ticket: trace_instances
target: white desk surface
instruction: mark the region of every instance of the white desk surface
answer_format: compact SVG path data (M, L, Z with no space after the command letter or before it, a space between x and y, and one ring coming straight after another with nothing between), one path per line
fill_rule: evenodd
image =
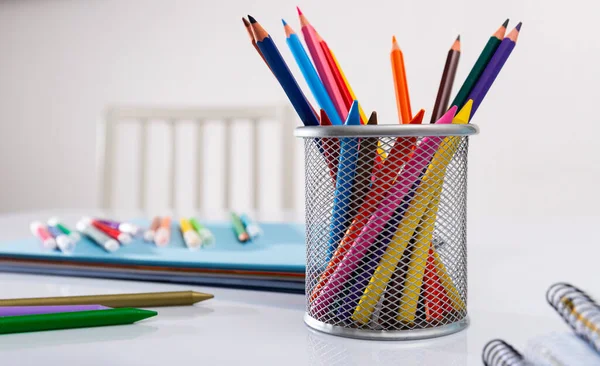
M2 365L84 365L88 366L171 365L190 363L201 365L380 365L481 365L481 349L488 340L499 337L522 349L529 338L552 331L568 331L567 327L545 301L545 292L552 283L559 281L571 282L600 298L600 283L594 281L600 250L597 236L588 234L590 229L598 226L599 217L546 218L490 217L469 219L469 290L468 309L472 325L466 330L454 335L425 341L397 342L360 341L321 334L310 330L303 323L304 295L285 294L154 283L0 273L1 298L31 297L111 293L189 290L213 293L215 298L190 307L159 308L157 317L134 325L9 335L0 335L0 358ZM28 225L31 220L48 218L49 212L0 215L0 240L11 240L28 235Z

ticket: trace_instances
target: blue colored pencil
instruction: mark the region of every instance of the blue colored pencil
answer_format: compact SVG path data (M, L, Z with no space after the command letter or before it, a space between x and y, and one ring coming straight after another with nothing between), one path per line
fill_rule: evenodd
M256 38L256 43L267 62L289 99L304 125L311 126L318 126L319 122L318 118L296 81L275 44L268 33L262 27L252 16L248 16Z
M341 144L336 185L335 189L328 249L328 260L330 259L344 235L351 221L348 215L351 206L350 197L351 199L359 151L359 143L358 138L341 138ZM345 125L361 125L358 102L354 101L350 109Z
M519 23L503 40L495 52L482 74L473 88L467 99L473 99L473 103L471 117L473 116L485 97L490 88L494 82L500 71L510 55L516 44L522 23Z
M317 101L321 109L325 110L325 111L333 125L342 125L343 123L330 97L307 53L298 36L290 26L283 19L282 21L286 35L286 41L310 89L313 95Z

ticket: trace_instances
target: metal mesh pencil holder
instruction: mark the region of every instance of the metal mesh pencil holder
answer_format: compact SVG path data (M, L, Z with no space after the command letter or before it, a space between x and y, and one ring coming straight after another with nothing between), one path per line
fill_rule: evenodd
M401 340L430 338L460 331L468 325L467 310L467 280L466 213L468 136L478 133L477 126L468 124L433 125L330 126L297 128L295 135L304 139L305 151L306 239L307 251L306 274L306 324L312 328L327 333L355 338Z

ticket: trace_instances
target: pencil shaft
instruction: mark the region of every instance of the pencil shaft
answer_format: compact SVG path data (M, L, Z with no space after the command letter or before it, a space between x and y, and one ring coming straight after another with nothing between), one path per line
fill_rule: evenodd
M122 309L95 310L89 311L46 314L15 316L0 318L0 334L18 333L51 330L81 328L116 325L129 324L157 315L155 311L127 308Z
M494 36L491 36L478 58L451 104L451 106L457 106L460 110L467 101L468 97L496 50L502 41Z
M479 107L495 80L514 48L516 43L507 37L502 42L490 60L482 74L470 93L468 99L473 99L473 105L471 115L471 119Z
M393 147L390 152L388 158L383 162L383 166L375 171L373 182L367 195L357 214L344 236L341 242L314 289L311 295L311 302L315 299L346 254L366 224L369 218L376 209L383 196L392 185L394 177L396 177L401 168L409 158L413 147L417 137L398 137L395 142ZM413 119L412 123L420 124L425 113L422 109Z
M430 123L434 123L445 113L448 108L448 105L460 57L460 52L451 49L448 53L438 91L431 118Z
M90 305L97 304L113 308L132 307L151 307L191 305L197 302L209 299L213 297L213 295L194 292L192 291L183 291L179 292L167 292L149 293L127 294L103 295L76 296L38 298L6 299L0 300L0 306L39 306L62 305Z
M0 307L0 317L11 316L31 315L38 314L60 313L67 312L87 311L94 310L103 310L109 308L99 305L67 305L63 306L6 306Z
M393 48L391 54L391 60L397 103L398 112L401 123L408 124L412 118L411 107L404 60L402 51L399 48L394 37L393 44Z
M345 105L341 94L337 87L334 77L330 69L318 40L316 32L311 25L304 25L302 29L303 36L319 75L329 95L330 96L339 115L340 119L345 120L348 114L348 110Z
M327 310L336 294L343 288L351 273L355 270L366 251L376 239L378 234L389 219L421 172L430 161L442 140L439 136L426 137L415 151L412 157L407 163L400 176L389 190L384 199L378 206L376 211L369 219L366 225L348 252L324 286L321 292L316 298L312 305L315 312L319 313ZM436 123L441 124L451 123L457 108L452 108Z
M330 49L325 41L322 41L321 44L324 52L328 52L331 56L350 94L352 100L358 100L354 92L345 75L345 74L332 50ZM367 124L368 120L365 114L361 104L359 102L359 111L362 124Z
M270 37L265 38L261 41L257 41L257 45L265 57L273 72L303 123L310 126L316 126L320 124L313 110L290 71L279 51Z
M342 125L342 121L339 116L331 99L328 94L326 89L318 75L318 74L309 57L301 43L299 37L295 34L291 34L287 39L287 43L313 95L322 109L325 110L333 125Z

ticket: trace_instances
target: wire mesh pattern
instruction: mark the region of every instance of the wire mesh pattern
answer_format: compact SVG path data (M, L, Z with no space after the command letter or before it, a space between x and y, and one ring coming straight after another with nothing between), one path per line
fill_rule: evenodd
M467 167L468 136L420 136L372 137L305 137L306 215L307 266L306 271L307 316L324 324L345 328L375 331L398 331L434 328L455 323L466 318L467 284L466 223Z
M546 295L548 302L570 326L578 336L584 340L599 353L600 351L600 305L585 292L572 285L565 283L558 283L551 286Z

